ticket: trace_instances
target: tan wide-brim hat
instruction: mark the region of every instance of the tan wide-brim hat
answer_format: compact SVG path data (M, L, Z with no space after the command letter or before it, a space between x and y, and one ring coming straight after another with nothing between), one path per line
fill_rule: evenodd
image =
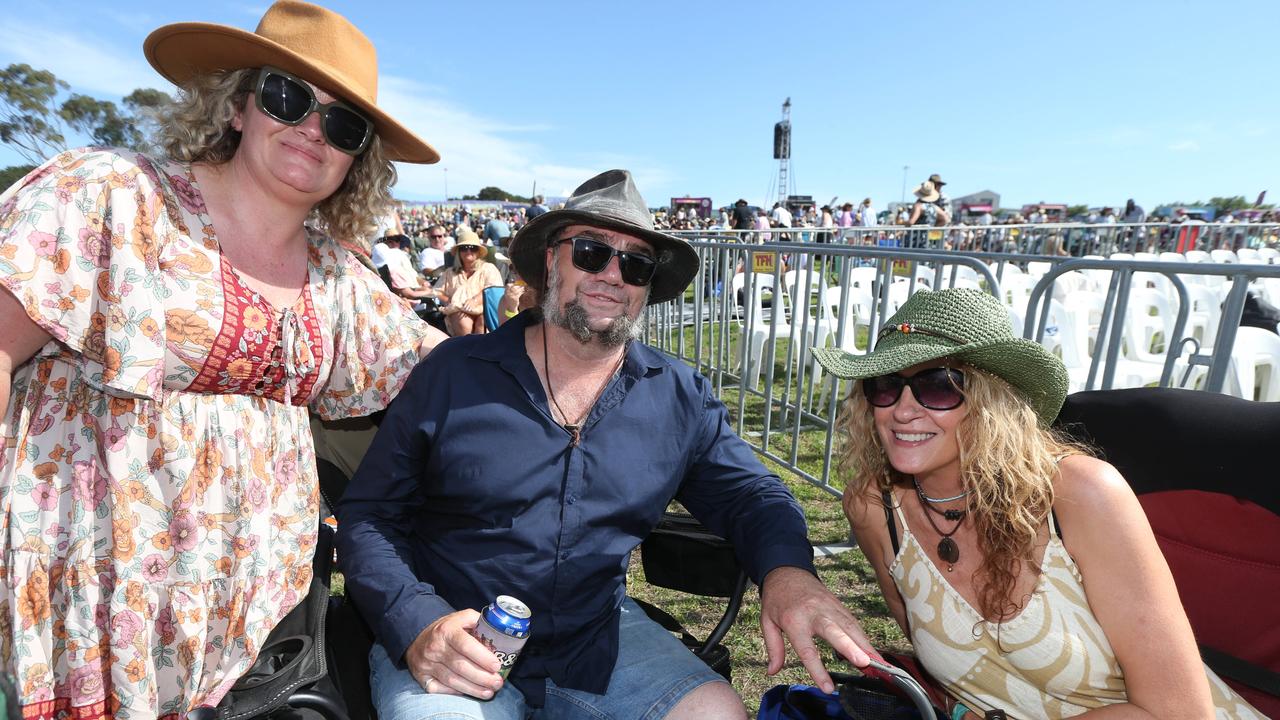
M367 113L391 160L427 164L439 162L439 152L377 106L377 55L371 41L344 17L325 8L297 0L278 0L267 10L254 33L230 26L198 22L175 23L157 28L144 41L144 55L156 71L180 87L197 75L217 71L272 66L296 75Z
M919 187L914 190L914 195L920 200L924 202L934 202L939 199L940 194L933 182L925 181Z
M479 248L479 259L486 259L488 255L488 247L483 243L475 232L469 229L464 228L458 232L456 241L452 249L456 256L458 250L462 247L475 247Z

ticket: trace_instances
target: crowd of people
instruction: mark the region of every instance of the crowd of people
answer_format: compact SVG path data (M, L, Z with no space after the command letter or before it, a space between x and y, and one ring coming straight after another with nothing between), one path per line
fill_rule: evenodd
M375 634L368 674L379 718L490 718L659 717L746 719L736 690L626 596L627 559L675 499L732 546L761 595L759 629L771 675L792 650L821 689L835 690L817 641L860 668L876 655L855 617L816 575L803 508L732 428L728 410L699 371L640 342L647 307L682 295L701 267L694 247L657 223L627 170L609 170L587 180L564 202L472 217L466 208L399 215L391 201L395 162L437 163L438 152L378 105L376 51L366 36L340 14L299 0L277 0L253 32L201 22L159 27L143 45L149 63L183 92L165 122L165 158L100 147L60 152L0 196L0 430L0 687L11 717L144 720L192 717L222 705L279 625L320 583L312 577L320 514L317 437L328 424L377 415L337 509L337 555L348 596ZM891 320L872 355L822 354L830 372L857 381L843 406L847 514L895 617L946 690L952 718L986 713L1152 717L1261 717L1201 665L1171 578L1134 496L1112 467L1047 432L1068 386L1060 359L1011 334L1004 310L990 295L955 290L916 294ZM497 595L519 595L534 624L520 661L508 669L472 632ZM784 206L758 212L741 200L716 220L770 236L813 217L819 229L872 223L871 200L796 217ZM920 184L910 223L945 226L940 177ZM1034 654L1010 652L1026 626L1045 635ZM504 294L495 320L486 293L496 287Z

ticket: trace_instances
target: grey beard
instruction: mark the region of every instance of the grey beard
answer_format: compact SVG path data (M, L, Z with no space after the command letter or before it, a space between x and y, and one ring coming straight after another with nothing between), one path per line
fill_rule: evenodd
M570 301L561 309L558 269L553 264L547 280L547 290L541 303L541 310L546 321L569 331L571 335L581 343L586 344L594 339L605 347L618 347L632 340L639 339L643 332L647 308L647 291L646 295L646 309L642 309L634 318L625 314L613 319L604 330L597 331L590 328L588 313L576 298Z

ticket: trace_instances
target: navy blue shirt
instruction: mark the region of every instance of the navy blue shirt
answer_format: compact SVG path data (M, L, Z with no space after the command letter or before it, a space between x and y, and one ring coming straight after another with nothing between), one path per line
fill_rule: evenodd
M584 423L579 444L551 416L541 382L525 350L525 332L536 316L527 311L490 334L454 338L438 346L414 371L391 407L339 506L338 552L346 588L390 655L400 663L411 642L433 621L460 608L481 608L500 594L514 595L532 609L530 641L510 677L532 706L541 706L547 676L558 685L599 694L606 690L618 652L619 611L630 552L653 530L673 496L714 532L732 540L744 568L758 584L771 569L785 565L814 570L802 511L782 482L763 467L750 447L731 430L725 408L704 376L636 341Z

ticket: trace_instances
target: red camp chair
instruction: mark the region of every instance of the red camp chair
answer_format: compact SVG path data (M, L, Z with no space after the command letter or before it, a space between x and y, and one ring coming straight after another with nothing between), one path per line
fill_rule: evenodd
M1205 661L1232 687L1268 717L1280 717L1280 452L1280 403L1255 402L1207 392L1162 388L1142 388L1074 393L1069 397L1057 422L1062 428L1095 446L1124 475L1138 495L1174 577Z

